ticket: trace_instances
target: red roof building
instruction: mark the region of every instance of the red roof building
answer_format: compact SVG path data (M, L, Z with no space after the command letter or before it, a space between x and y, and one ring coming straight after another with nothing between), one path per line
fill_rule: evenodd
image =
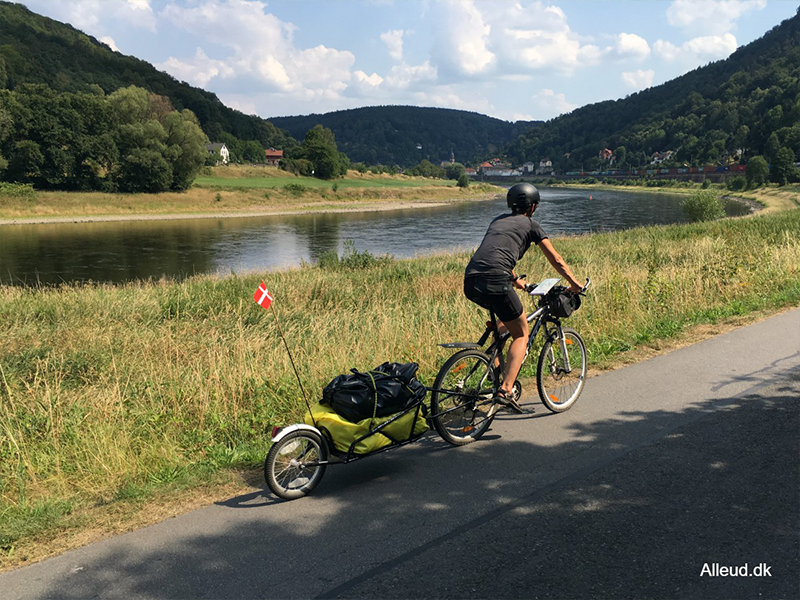
M271 149L265 150L265 160L267 165L274 166L278 166L279 161L283 158L283 150L276 150L273 148L269 148Z

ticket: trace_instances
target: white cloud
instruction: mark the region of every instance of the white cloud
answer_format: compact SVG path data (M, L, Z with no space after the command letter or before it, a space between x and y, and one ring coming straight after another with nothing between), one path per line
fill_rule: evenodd
M195 56L186 62L170 57L167 61L154 65L159 69L168 72L178 79L200 87L205 87L211 79L217 76L225 78L233 76L233 71L224 61L220 61L209 58L201 48L197 48Z
M636 90L641 90L651 86L654 78L654 71L650 69L646 70L637 69L636 71L628 72L623 72L621 75L623 82L628 86Z
M534 71L556 71L568 75L582 67L598 65L603 59L641 62L652 53L648 42L640 36L632 33L621 33L615 36L612 44L602 47L593 43L584 43L579 35L570 28L566 15L561 8L536 1L527 4L504 2L475 3L471 0L463 2L435 2L436 41L433 48L431 61L453 76L487 76L517 74L528 74Z
M350 51L341 51L321 45L305 49L298 48L294 42L295 26L266 12L267 3L256 0L206 0L183 7L173 2L163 9L161 16L172 24L193 34L228 49L231 53L222 61L213 61L212 67L224 62L228 70L218 68L214 75L209 69L202 69L195 75L198 79L206 77L206 84L214 77L243 77L277 91L294 93L304 98L337 98L353 78L350 70L356 59ZM176 69L185 69L186 61L171 57L162 67L178 77Z
M226 105L247 115L253 115L257 114L256 104L251 97L234 94L227 94L220 96L220 100Z
M35 12L49 16L54 19L71 24L76 28L98 38L107 34L107 30L103 22L111 20L123 21L130 26L142 28L156 32L156 19L149 0L118 0L113 2L98 0L60 0L56 3L52 0L24 0L24 4Z
M553 90L544 88L532 97L535 104L535 112L538 116L537 119L547 119L555 117L562 114L570 112L579 106L569 102L563 93L555 93Z
M691 35L701 33L713 35L720 35L732 31L735 27L735 22L744 15L751 11L764 9L767 4L766 0L701 0L674 0L666 12L668 23L684 30Z
M119 52L119 48L116 45L115 41L109 36L104 36L98 39L105 44L115 52Z
M608 53L618 59L625 60L641 61L646 59L650 54L651 50L649 45L645 39L635 34L625 33L620 33L617 37L615 45L607 49Z
M492 31L491 48L498 53L498 62L504 69L510 66L519 71L526 71L552 68L568 73L579 67L594 64L600 59L602 51L598 46L591 44L582 44L578 35L570 29L565 13L558 7L547 5L537 1L525 6L518 3L486 4L487 14L491 14Z
M734 52L738 46L736 38L730 32L722 35L696 37L679 46L665 40L657 40L653 45L653 49L656 55L669 62L679 61L691 68L710 61L725 58Z
M403 57L403 42L404 30L391 30L381 34L380 39L386 44L390 57L397 61L402 61Z
M472 0L459 1L455 0L449 0L435 3L432 18L437 26L432 54L435 64L458 75L474 75L485 71L493 63L494 55L488 48L488 39L492 29L485 21L482 13Z
M431 83L436 81L437 77L437 69L431 65L429 61L426 61L420 65L415 66L403 65L396 65L391 68L385 79L385 84L389 87L397 89L407 89L421 83Z

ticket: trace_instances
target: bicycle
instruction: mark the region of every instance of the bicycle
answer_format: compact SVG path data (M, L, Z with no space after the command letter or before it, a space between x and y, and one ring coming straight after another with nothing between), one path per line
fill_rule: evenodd
M449 443L458 446L474 442L486 432L500 407L494 400L501 383L504 370L503 346L509 337L508 332L499 333L495 314L490 309L490 322L477 343L460 342L440 344L443 348L459 348L442 366L431 389L431 420L438 434ZM562 326L560 319L566 317L562 304L566 288L556 285L560 279L546 279L537 285L531 284L524 289L531 296L540 296L538 308L526 316L528 323L532 323L523 365L527 360L532 345L540 330L544 330L544 344L539 355L536 372L537 390L542 403L552 412L560 413L570 409L575 403L583 390L587 369L586 348L583 340L575 329ZM522 384L516 380L513 387L514 399L518 401L522 393ZM584 295L592 280L588 279L578 296ZM491 342L485 351L484 346L491 337Z
M439 436L451 444L461 446L477 440L487 430L499 407L494 401L504 369L503 345L510 335L499 332L495 315L490 312L491 319L478 343L460 343L440 344L447 348L461 348L442 365L432 388L426 385L426 392L430 392L430 415L422 397L408 407L338 449L333 435L323 426L301 423L272 429L272 445L265 460L264 475L269 489L278 497L289 500L302 497L312 492L322 478L328 466L346 464L412 443L423 437L428 427L418 430L416 425L419 419L432 423ZM562 412L572 407L582 390L586 373L586 352L584 342L575 330L561 325L558 314L558 300L564 288L555 286L559 279L547 279L537 286L529 285L525 290L532 296L541 296L539 308L526 316L529 323L535 320L525 357L526 361L533 340L543 327L546 339L537 363L537 386L540 397L547 407L554 412ZM392 443L373 451L361 453L357 450L358 443L378 435L386 436ZM396 430L393 426L412 413L407 430ZM514 383L515 400L521 396L522 387L518 380ZM491 336L492 340L486 351L481 350ZM587 279L582 294L591 282ZM572 345L578 349L576 360Z

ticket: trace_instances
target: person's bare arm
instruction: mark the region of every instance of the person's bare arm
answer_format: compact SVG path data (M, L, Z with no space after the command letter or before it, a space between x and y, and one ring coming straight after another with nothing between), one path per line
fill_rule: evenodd
M556 271L570 283L570 290L577 293L581 291L583 286L572 273L569 267L562 257L555 249L549 239L545 237L538 245L544 254L548 261Z

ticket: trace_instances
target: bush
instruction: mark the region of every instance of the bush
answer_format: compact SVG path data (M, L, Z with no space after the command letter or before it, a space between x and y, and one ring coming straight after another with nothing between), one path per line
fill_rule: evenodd
M301 184L289 183L284 186L284 190L289 192L295 196L299 196L311 190L309 187Z
M351 270L364 269L380 265L384 265L393 261L393 257L389 255L377 257L372 254L367 250L360 252L356 250L353 240L344 240L344 249L341 257L334 251L329 251L322 254L318 262L319 267L331 269L346 269Z
M0 182L0 197L5 197L26 198L31 199L35 197L36 193L32 184L22 184L16 183Z
M693 222L704 221L708 221L718 219L725 215L723 202L713 191L699 191L692 194L682 202L681 206L688 218Z
M462 173L459 177L457 182L457 186L461 188L468 188L470 184L470 180L469 176L465 173Z
M747 185L747 181L745 177L739 176L731 178L725 183L727 188L733 191L742 191L746 189Z

